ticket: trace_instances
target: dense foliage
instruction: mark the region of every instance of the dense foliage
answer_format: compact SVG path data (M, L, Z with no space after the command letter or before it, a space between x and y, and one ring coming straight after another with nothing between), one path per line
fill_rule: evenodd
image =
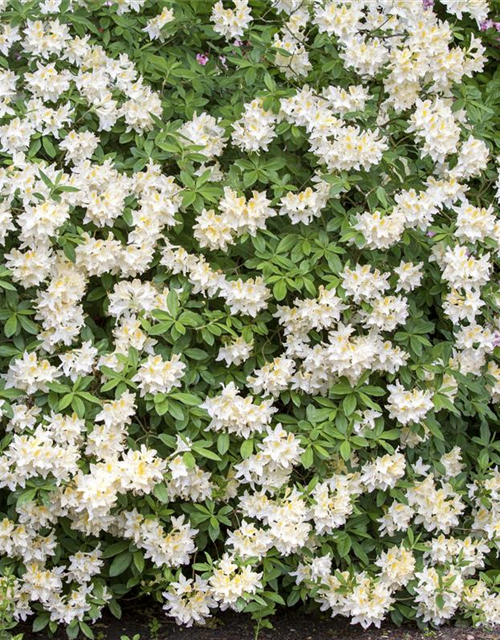
M0 237L1 399L0 457L0 617L5 628L32 619L35 632L65 626L70 637L93 634L90 625L106 606L119 617L121 597L149 594L180 624L201 623L219 608L250 612L260 624L281 605L321 609L367 626L386 620L440 624L458 616L479 625L500 623L500 446L496 436L500 418L500 326L499 257L500 5L482 0L370 0L168 1L0 0Z

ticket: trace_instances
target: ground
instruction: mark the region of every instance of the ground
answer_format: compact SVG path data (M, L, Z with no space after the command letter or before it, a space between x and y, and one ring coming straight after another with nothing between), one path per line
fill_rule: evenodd
M258 640L500 640L500 629L494 630L475 629L452 626L422 631L415 626L394 627L389 625L379 630L372 628L365 631L358 625L353 626L339 619L334 620L325 616L300 614L292 611L280 614L272 619L274 630L264 629L259 632ZM210 619L208 627L187 629L180 627L165 617L161 610L149 606L125 608L121 621L107 616L93 626L95 640L132 640L136 634L140 634L140 640L255 640L255 630L253 621L243 614L225 613ZM35 634L25 630L24 640L47 640L48 636L43 632ZM56 640L63 640L66 634L61 634Z

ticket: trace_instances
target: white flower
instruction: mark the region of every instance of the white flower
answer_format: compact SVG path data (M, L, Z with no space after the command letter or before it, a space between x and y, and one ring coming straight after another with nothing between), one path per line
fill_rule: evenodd
M242 397L232 381L228 385L224 386L221 394L212 398L207 398L200 406L207 411L211 418L208 428L217 431L226 431L247 438L255 432L262 432L269 426L273 415L277 411L271 400L263 400L257 405L250 396Z
M96 348L94 348L89 341L84 343L81 348L72 350L59 355L62 364L62 368L64 375L68 376L74 383L78 377L92 373L94 362L98 352Z
M137 373L131 380L138 383L141 391L141 396L151 393L168 393L171 389L182 386L180 381L184 374L186 367L184 363L180 361L180 354L174 354L170 360L165 360L159 355L151 355L140 367Z
M238 337L220 348L216 360L220 361L224 360L227 365L233 365L238 366L245 361L251 356L254 344L253 340L248 342L242 337Z
M4 377L6 381L6 388L12 387L26 391L30 395L38 391L49 393L48 384L55 381L62 373L46 359L39 360L35 352L24 352L23 356L13 361L10 365L7 373Z
M253 152L268 151L268 146L275 136L274 125L277 119L276 115L269 111L263 109L263 99L255 99L246 105L242 117L237 121L233 123L232 141L238 147L247 152Z
M450 107L441 98L437 98L433 101L429 100L418 100L415 110L410 119L411 124L408 131L415 132L417 140L424 140L422 150L423 155L429 155L434 161L444 162L449 154L456 153L460 135L460 130Z
M192 119L184 124L177 130L177 134L180 138L182 144L189 144L203 147L199 152L206 156L207 160L212 160L223 153L227 138L224 137L224 129L218 124L218 120L212 116L204 112L199 115L195 114Z
M491 269L490 254L485 254L478 258L471 255L466 246L456 245L455 247L447 249L443 257L444 266L443 275L443 279L449 282L454 288L468 291L471 289L478 289L489 281Z
M263 309L267 307L267 300L272 294L265 285L262 277L259 276L254 279L249 277L245 282L240 279L233 281L228 281L224 280L221 285L221 294L225 299L233 314L238 313L247 314L254 317Z
M275 358L272 362L265 365L261 369L254 371L254 375L247 378L247 383L255 393L259 393L263 392L264 395L272 395L277 396L282 391L286 389L295 369L295 364L293 360L286 358Z
M191 627L194 623L203 624L210 615L210 609L216 606L216 602L212 596L208 582L197 575L194 579L186 579L181 572L177 582L172 582L169 586L168 590L162 594L166 601L163 609L166 611L167 615L175 618L177 624Z
M228 40L234 39L243 36L244 32L248 27L252 21L251 11L246 0L234 0L235 9L225 8L222 1L220 0L213 6L211 19L214 24L214 30Z
M160 14L152 18L148 21L146 27L142 30L148 34L151 40L158 39L162 42L164 41L164 37L162 33L162 30L164 26L175 19L173 11L167 7L164 7Z
M416 388L408 392L398 380L395 385L388 385L387 389L390 393L386 407L390 417L395 419L402 424L417 423L421 422L429 412L433 410L432 391L424 391Z
M362 470L360 479L361 483L365 485L368 491L379 489L385 490L391 487L394 487L397 481L405 475L406 461L403 454L397 452L393 455L388 454L377 458L372 462L365 464Z
M402 547L393 546L389 549L380 555L375 564L381 568L382 574L382 580L388 584L392 588L396 589L405 586L413 576L416 565L415 557L412 552Z
M466 201L461 203L460 207L453 207L457 214L457 228L456 235L459 239L471 242L475 242L483 240L493 235L495 230L495 226L497 219L494 214L492 205L487 209L473 206Z
M244 566L240 567L234 562L234 558L226 553L217 564L213 574L209 579L209 583L212 590L213 597L218 601L228 605L234 605L239 598L244 598L262 588L262 573L253 572L250 566Z
M424 274L422 270L423 263L415 264L411 262L406 262L402 261L399 267L395 268L394 272L398 275L399 279L396 288L396 292L402 290L407 292L411 291L420 285Z

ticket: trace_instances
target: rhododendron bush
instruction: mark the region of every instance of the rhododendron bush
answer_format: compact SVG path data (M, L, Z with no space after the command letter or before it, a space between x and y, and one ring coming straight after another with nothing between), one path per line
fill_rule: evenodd
M500 74L489 61L498 59L499 4L479 0L355 0L351 2L312 0L158 1L0 0L0 212L1 272L0 580L13 621L32 621L34 631L93 634L90 626L106 607L119 617L121 599L149 595L178 623L190 626L226 609L248 612L262 625L278 607L302 605L367 626L409 620L438 625L457 618L488 625L500 623L500 448L495 436L500 420L499 176Z

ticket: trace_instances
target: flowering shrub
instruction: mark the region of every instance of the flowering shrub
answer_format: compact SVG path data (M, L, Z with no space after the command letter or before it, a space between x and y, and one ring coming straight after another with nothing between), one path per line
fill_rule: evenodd
M87 635L105 605L119 617L121 596L150 593L179 624L201 623L219 608L250 612L260 624L279 606L303 603L368 626L388 618L440 624L458 615L480 625L500 623L500 448L496 436L500 395L498 263L500 242L498 152L500 72L487 64L498 56L498 3L489 8L484 0L388 0L152 1L0 0L0 154L1 319L0 572L11 593L13 618L32 621L35 632L65 626L70 638Z

